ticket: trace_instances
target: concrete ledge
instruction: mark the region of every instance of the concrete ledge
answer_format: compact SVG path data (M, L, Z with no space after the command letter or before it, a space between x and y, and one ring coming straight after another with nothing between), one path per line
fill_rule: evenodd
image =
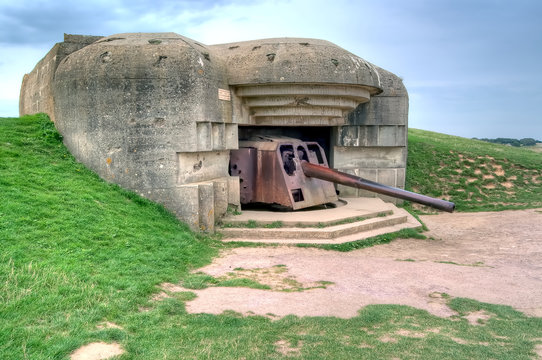
M223 218L223 223L228 224L241 224L246 223L251 220L263 225L267 225L278 221L282 222L283 227L294 227L300 224L308 226L328 225L339 221L358 218L364 218L366 219L393 213L393 205L386 203L378 198L344 198L339 201L346 201L346 205L333 208L317 210L302 210L294 212L281 212L249 210L243 210L240 215L229 215Z
M236 223L240 226L251 221L255 222L259 227L255 228L239 227L224 228L219 230L224 236L223 241L228 242L236 241L241 242L275 243L286 244L336 244L360 240L379 235L394 232L408 228L420 228L421 224L409 213L377 198L352 198L347 200L348 204L342 207L322 210L291 212L286 213L266 211L246 211L239 215L231 215L226 218L226 222L234 218ZM282 221L281 226L276 228L267 228L263 226ZM322 225L341 221L349 221L347 223L328 226ZM359 217L364 219L359 221L351 220ZM373 211L365 209L369 206Z
M259 239L286 238L291 239L310 239L314 240L327 239L335 239L339 237L350 235L383 227L404 223L407 221L406 216L393 214L385 217L377 217L361 221L320 228L318 227L302 227L268 228L226 228L221 230L225 238L234 238L243 237Z

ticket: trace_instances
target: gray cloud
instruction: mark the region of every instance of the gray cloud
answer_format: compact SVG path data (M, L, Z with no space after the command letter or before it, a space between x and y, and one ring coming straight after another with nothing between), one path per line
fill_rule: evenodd
M538 71L542 50L539 45L542 41L542 1L517 0L512 3L498 0L408 0L333 0L256 0L249 3L239 0L202 1L198 0L89 0L82 2L63 0L0 0L0 50L6 59L1 59L0 72L4 87L0 94L16 107L17 85L22 77L55 42L62 41L62 33L97 35L110 35L122 32L149 32L172 31L209 44L279 36L323 38L330 41L404 78L411 95L410 122L412 126L467 136L470 128L473 136L500 137L511 131L503 125L512 118L517 126L513 130L542 137L542 130L538 124L538 110L541 99L542 72ZM14 63L15 56L5 53L23 53L23 49L30 49Z
M202 21L197 17L197 13L213 7L226 5L231 1L208 1L188 0L178 1L156 0L142 0L92 1L78 2L62 0L60 1L40 1L37 5L35 1L5 2L0 3L0 43L26 45L62 41L62 33L69 33L99 35L107 35L118 32L147 31L168 31L164 27L170 25L173 19L180 14L193 13L192 21Z
M70 31L69 29L85 33L95 31L96 25L98 23L111 18L111 14L100 7L92 6L88 3L82 2L74 2L70 4L60 1L58 2L43 2L38 6L25 6L25 4L16 3L4 4L0 10L0 20L3 24L0 30L0 42L11 44L35 44L54 41L62 41L62 33Z

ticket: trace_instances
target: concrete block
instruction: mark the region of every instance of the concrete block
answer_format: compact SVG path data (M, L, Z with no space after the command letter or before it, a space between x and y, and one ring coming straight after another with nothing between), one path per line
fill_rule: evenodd
M214 187L213 182L208 182L204 183L197 183L198 188L199 214L199 220L198 224L199 230L206 232L214 232L214 223L215 219L214 208Z
M396 176L397 172L396 169L378 169L377 172L377 182L386 185L394 187L396 187Z
M228 177L220 178L212 181L214 193L213 197L214 205L214 223L219 219L226 214L228 206L228 198L229 200L228 194L229 190L228 183Z
M375 169L369 169L365 168L363 169L356 169L356 175L363 178L367 180L374 181L378 181L377 172L379 170Z
M407 127L403 125L399 126L397 126L396 132L397 130L396 141L396 145L394 146L407 146Z
M209 122L197 122L196 125L197 147L197 151L201 152L202 151L209 151L213 150L213 133L212 124Z
M225 143L225 124L223 123L212 123L212 133L213 131L212 140L212 149L215 150L223 150L226 148Z
M338 127L336 143L339 146L360 146L359 137L359 126L341 126Z
M368 146L377 146L378 144L378 135L379 127L377 126L359 126L359 145L367 147Z
M349 169L374 168L397 168L406 166L406 147L385 147L380 148L376 147L340 147L336 146L333 149L332 167L337 168Z
M182 198L182 205L176 202L172 202L166 206L174 211L175 215L182 221L186 223L192 230L199 231L200 229L199 225L200 221L199 219L200 215L199 196L199 186L196 184L189 184L185 185L182 185L175 188L174 196L179 203Z
M378 146L396 146L396 126L379 126L378 141Z
M405 126L379 126L378 141L378 146L406 146L406 130Z
M238 184L238 177L237 180L237 187L233 185L235 178L223 177L209 181L193 183L177 186L174 193L165 193L158 197L154 196L153 200L166 203L166 207L172 210L178 218L187 223L193 230L209 232L213 232L215 222L221 217L226 214L230 198L233 197L234 205L239 205ZM230 195L230 187L233 191ZM234 190L237 188L237 196Z
M178 169L177 184L183 184L197 182L207 181L218 178L228 176L229 158L229 151L215 151L192 153L177 153L178 165Z
M370 181L377 181L377 169L372 169L364 168L362 169L356 169L355 174L356 172L356 175ZM366 190L362 189L358 189L358 196L363 197L377 197L376 193Z
M231 177L227 177L228 181L228 204L231 204L236 206L240 206L240 186L239 177L237 176L229 176Z
M397 168L396 171L397 178L396 181L396 186L403 189L405 188L406 174L406 169L404 168Z
M339 193L339 197L359 197L359 189L351 188L353 187L348 187L343 185L337 184L336 187Z
M372 97L370 102L361 104L347 116L347 123L351 125L407 125L408 117L408 97L405 93L404 95L392 96L387 96L379 95Z
M238 149L238 125L236 124L225 124L225 132L224 130L225 136L225 149L229 149L230 150L234 149Z

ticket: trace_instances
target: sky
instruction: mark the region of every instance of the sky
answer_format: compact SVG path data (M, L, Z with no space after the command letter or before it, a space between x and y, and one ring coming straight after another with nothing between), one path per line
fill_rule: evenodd
M502 137L542 139L542 117L539 110L542 102L542 0L518 0L512 1L490 0L262 0L243 1L237 0L87 0L83 2L68 0L0 0L0 117L18 116L18 98L23 75L32 71L37 62L58 42L63 42L63 33L105 36L128 32L175 32L208 45L275 37L301 37L327 40L401 77L409 93L409 127L465 137L492 138Z

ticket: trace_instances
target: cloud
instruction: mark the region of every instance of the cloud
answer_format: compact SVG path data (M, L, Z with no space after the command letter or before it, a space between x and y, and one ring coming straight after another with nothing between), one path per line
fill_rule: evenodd
M61 41L58 36L65 31L59 29L79 29L83 31L92 29L98 20L106 18L109 16L108 12L104 12L102 4L94 5L88 2L74 2L68 3L64 1L52 2L54 1L40 1L36 7L36 2L22 1L4 3L1 8L0 21L4 24L0 29L0 41L5 44L15 44L20 45L27 44L31 45L40 44L54 40Z
M329 2L318 0L309 1L303 0L299 1L264 1L254 2L249 5L238 3L230 3L206 12L207 20L201 22L189 30L190 33L209 43L216 43L247 40L260 38L277 37L312 37L323 38L333 41L340 34L344 35L346 27L355 19L356 15L345 10L351 7L352 2L340 0L336 1L333 6L329 6ZM320 10L326 8L325 12Z
M425 119L428 130L439 124L470 124L488 123L494 126L496 118L513 117L523 126L528 126L530 118L534 130L541 97L542 72L537 71L542 50L538 45L542 42L542 1L518 0L512 4L493 0L446 0L438 1L416 0L333 0L256 0L249 2L238 0L93 0L82 2L63 0L0 0L0 75L3 87L0 91L2 108L9 100L16 109L19 85L25 72L29 72L56 42L62 41L64 33L92 35L111 35L124 32L176 32L207 44L213 44L273 37L308 37L328 40L369 61L402 77L410 93L411 123ZM507 109L514 109L514 115ZM503 128L492 127L496 131Z
M201 14L211 14L212 9L230 4L226 1L208 1L186 0L181 1L149 0L110 0L78 1L59 0L55 1L43 1L23 0L15 2L9 2L1 1L0 6L0 43L6 44L31 45L61 41L61 34L66 33L92 35L109 35L121 32L139 32L172 31L171 27L184 29L189 25L201 21Z

